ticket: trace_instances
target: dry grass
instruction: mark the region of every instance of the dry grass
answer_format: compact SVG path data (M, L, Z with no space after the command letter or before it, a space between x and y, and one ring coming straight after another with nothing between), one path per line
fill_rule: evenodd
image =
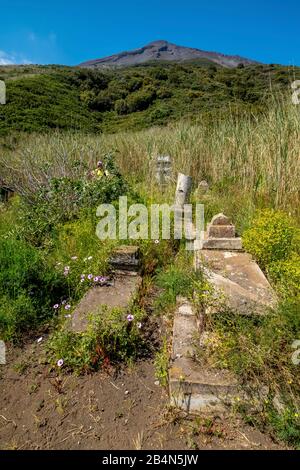
M174 176L179 171L192 175L196 183L206 178L218 194L223 196L230 195L240 200L245 199L251 204L285 209L299 219L300 215L300 187L300 132L299 107L293 105L289 97L274 102L272 107L262 116L258 117L247 115L238 121L228 112L228 119L217 122L192 125L187 122L183 122L163 128L153 128L147 131L109 135L53 134L24 136L12 150L3 145L0 151L1 178L23 193L34 190L54 176L71 176L93 167L98 159L108 152L114 152L122 172L151 198L151 194L157 193L153 176L155 158L157 154L170 154L173 160Z

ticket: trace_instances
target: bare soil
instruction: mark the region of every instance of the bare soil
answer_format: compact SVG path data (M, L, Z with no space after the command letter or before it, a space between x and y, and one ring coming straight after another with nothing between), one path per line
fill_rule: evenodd
M186 416L169 408L167 392L157 384L154 372L153 359L149 358L138 362L131 367L125 367L118 371L99 372L84 376L58 374L39 362L39 352L43 345L38 345L36 340L28 342L23 348L8 348L8 364L0 367L0 449L139 449L154 450L213 449L281 449L285 446L273 442L271 438L246 425L237 417L217 418L212 422Z

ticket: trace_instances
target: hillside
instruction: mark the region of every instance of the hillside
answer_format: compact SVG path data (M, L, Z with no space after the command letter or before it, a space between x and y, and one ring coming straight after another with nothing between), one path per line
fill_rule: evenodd
M240 115L246 112L258 113L264 110L272 96L289 93L290 83L300 77L300 69L274 65L241 65L236 68L226 68L215 65L204 66L195 63L183 64L162 63L142 65L124 68L103 70L54 66L0 66L0 80L6 81L7 91L7 104L0 107L0 134L6 134L11 131L42 132L52 129L69 130L79 130L85 132L113 132L130 129L136 130L188 118L194 122L204 119L227 116L228 110L235 115Z
M240 64L246 65L259 63L239 56L232 56L214 52L203 51L203 50L176 45L164 40L158 40L150 43L140 48L135 49L131 51L126 51L107 57L87 61L79 65L83 67L104 68L109 67L120 67L137 65L149 62L172 62L179 63L198 60L208 64L216 64L220 66L231 68L237 67Z

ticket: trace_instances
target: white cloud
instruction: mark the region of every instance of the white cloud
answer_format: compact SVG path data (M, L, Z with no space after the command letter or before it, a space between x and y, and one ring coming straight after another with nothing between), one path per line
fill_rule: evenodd
M23 65L33 63L29 60L28 60L25 58L20 54L11 54L7 53L4 51L0 50L0 65L12 65L21 64Z
M13 57L9 55L3 51L0 50L0 65L9 65L14 64L14 62Z

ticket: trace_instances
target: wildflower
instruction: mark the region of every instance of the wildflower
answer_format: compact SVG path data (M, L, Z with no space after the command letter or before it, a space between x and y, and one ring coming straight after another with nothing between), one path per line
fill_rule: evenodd
M69 271L70 269L70 267L69 266L65 266L64 269L64 271Z
M87 276L90 281L93 277L93 274L90 274Z
M63 359L61 359L57 361L57 365L58 367L62 367L64 363Z
M103 276L100 276L99 279L100 282L103 283L107 282L108 278Z
M86 280L83 278L79 280L81 281L80 282L82 283Z
M160 243L160 240L156 239L158 240L154 240L156 241L153 243L158 244Z
M86 259L89 261L93 259L93 258L94 257L90 256Z
M72 307L70 306L72 305L68 304L66 305L65 306L65 310L68 310Z
M39 337L41 338L38 338L37 343L41 343L43 339L43 337Z
M56 310L59 308L59 304L56 304L52 307Z
M66 316L65 314L65 318L71 318L71 314L67 314Z
M78 259L78 257L76 256L72 256L71 259L72 260L74 261Z
M130 322L134 320L134 316L131 314L130 313L127 317L127 320Z
M140 321L137 325L137 328L140 329L142 328L142 324Z
M85 279L85 274L81 274L80 278L81 276L81 279Z
M99 277L97 276L95 276L93 280L94 280L95 283L99 281Z
M63 304L61 305L65 305L67 301L65 300L64 299L61 303Z

